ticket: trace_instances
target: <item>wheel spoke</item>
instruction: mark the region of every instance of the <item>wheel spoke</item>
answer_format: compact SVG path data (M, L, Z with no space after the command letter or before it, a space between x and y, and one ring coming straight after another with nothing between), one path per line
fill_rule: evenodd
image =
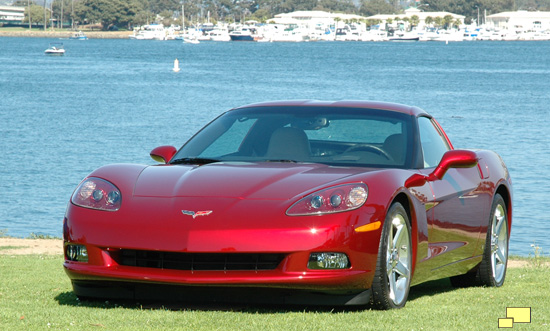
M397 229L397 231L393 239L393 243L392 241L393 248L397 248L402 241L404 235L405 237L406 233L406 229L404 226L400 225Z
M497 211L495 213L495 222L493 222L497 224L494 224L493 234L497 235L497 236L501 233L502 227L502 225L505 223L504 220L505 219L502 215L496 215L501 213Z
M389 283L390 297L394 302L396 299L396 295L397 285L395 277L393 273L389 276Z
M496 253L495 254L496 262L495 260L495 265L499 263L497 262L504 263L506 262L506 257L503 251L503 249L497 249Z
M397 263L396 267L394 268L396 272L404 277L408 278L409 276L409 271L408 266L401 262Z

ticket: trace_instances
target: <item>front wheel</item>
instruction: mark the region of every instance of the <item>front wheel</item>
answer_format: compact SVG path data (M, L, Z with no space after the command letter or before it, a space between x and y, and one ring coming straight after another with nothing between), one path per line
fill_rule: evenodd
M410 288L413 253L411 239L411 230L409 220L406 211L401 204L396 202L392 204L386 216L379 246L379 250L376 269L372 285L372 303L375 308L384 310L389 309L402 308L406 302Z

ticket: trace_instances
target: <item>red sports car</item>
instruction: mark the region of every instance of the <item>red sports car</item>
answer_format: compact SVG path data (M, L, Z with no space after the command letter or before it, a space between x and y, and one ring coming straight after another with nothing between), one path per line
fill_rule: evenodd
M397 104L359 101L285 101L248 105L227 111L203 128L178 150L171 146L160 146L150 153L158 165L118 164L98 168L83 180L72 195L63 223L65 268L77 296L89 298L170 299L201 301L229 301L357 305L370 304L379 309L401 308L405 305L411 285L450 276L454 285L482 284L488 286L501 286L505 280L512 215L512 187L509 173L502 159L494 152L482 150L455 150L437 121L420 108Z

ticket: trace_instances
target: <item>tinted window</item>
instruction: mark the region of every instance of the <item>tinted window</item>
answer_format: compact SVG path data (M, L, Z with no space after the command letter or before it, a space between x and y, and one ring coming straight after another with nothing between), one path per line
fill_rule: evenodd
M262 107L239 109L225 113L194 136L178 153L174 158L204 158L228 161L313 162L351 166L407 167L410 158L411 117L401 113L381 110L325 107Z

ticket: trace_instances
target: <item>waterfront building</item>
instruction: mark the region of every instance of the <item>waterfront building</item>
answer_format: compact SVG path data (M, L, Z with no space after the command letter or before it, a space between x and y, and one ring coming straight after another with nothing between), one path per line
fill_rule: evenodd
M407 28L405 26L411 24L400 20L396 22L396 18L406 18L410 19L414 16L418 16L418 24L416 27L417 30L425 30L428 26L428 29L432 25L426 24L426 20L429 16L433 19L438 17L443 18L449 15L453 18L453 23L458 20L462 23L459 25L464 25L465 16L452 13L448 12L425 12L416 7L411 7L406 9L404 14L380 14L368 17L366 18L369 19L381 20L383 27L390 19L393 23L392 24L397 26L401 25L401 29Z
M266 22L273 25L285 26L294 30L299 29L309 36L312 39L321 39L334 40L336 37L336 32L339 28L342 31L349 31L350 34L359 35L364 29L364 24L360 24L367 18L363 16L353 14L333 13L322 11L294 11L296 12L278 14Z
M0 6L0 24L5 23L11 24L10 23L20 24L22 23L24 19L25 7L9 6Z
M486 24L496 29L507 30L519 33L550 30L550 12L543 12L518 11L514 12L504 12L486 16Z

